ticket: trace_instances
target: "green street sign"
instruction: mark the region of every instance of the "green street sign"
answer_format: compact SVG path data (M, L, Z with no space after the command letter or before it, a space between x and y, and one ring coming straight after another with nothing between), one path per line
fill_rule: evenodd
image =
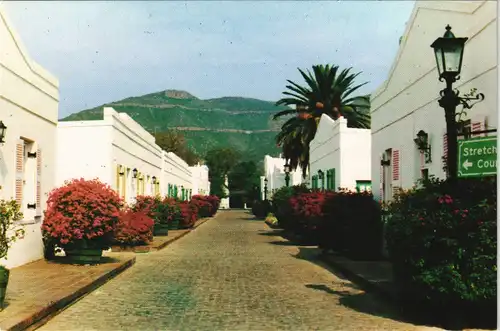
M479 138L474 138L466 140L458 140L458 177L479 177L492 175L496 175L497 171L497 137L483 137Z

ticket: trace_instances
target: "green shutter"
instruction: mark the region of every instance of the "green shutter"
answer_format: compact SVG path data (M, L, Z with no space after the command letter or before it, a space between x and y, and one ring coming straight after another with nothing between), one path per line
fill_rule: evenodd
M336 191L336 184L335 180L336 180L335 176L336 176L335 172L335 168L331 168L333 169L330 169L331 173L330 179L331 183L330 186L331 184L331 189L334 191Z

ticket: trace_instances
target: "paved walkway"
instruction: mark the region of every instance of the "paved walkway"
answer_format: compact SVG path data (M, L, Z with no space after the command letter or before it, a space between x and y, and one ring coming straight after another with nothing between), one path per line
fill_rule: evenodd
M430 329L399 321L397 316L386 304L355 288L353 284L336 276L324 268L308 260L311 248L291 246L280 237L268 235L273 232L261 221L252 221L250 215L242 211L223 211L214 219L204 224L189 235L175 242L164 250L137 256L136 265L68 308L38 330L145 330L208 330L212 331L225 330L256 330L419 330Z

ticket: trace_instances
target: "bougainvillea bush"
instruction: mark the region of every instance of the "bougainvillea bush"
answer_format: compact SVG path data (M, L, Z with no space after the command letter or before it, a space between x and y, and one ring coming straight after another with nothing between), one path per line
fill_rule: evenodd
M325 200L334 194L333 192L325 191L324 192L318 191L314 191L309 193L302 193L296 196L290 198L289 202L293 211L293 219L297 220L291 224L290 230L303 235L314 241L318 240L319 227L324 220L323 207Z
M123 204L121 199L117 193L107 185L97 180L74 179L68 182L63 186L55 189L49 193L42 229L43 234L46 239L62 248L70 248L89 247L107 249L112 244L114 231L119 219L120 211Z
M308 193L311 191L304 185L296 185L298 186L286 187L282 187L275 192L272 197L272 210L275 216L278 220L278 223L281 228L287 229L291 227L294 220L293 217L293 209L290 203L290 198L294 196L298 195L302 193Z
M381 258L383 238L383 226L379 204L375 201L371 192L356 192L342 189L328 196L323 205L324 221L321 225L320 234L321 232L320 248L339 251L351 259L372 260Z
M475 307L489 307L492 314L495 312L497 283L496 259L497 253L497 212L496 207L497 191L496 178L479 179L460 180L456 183L432 179L423 183L420 187L399 193L394 201L388 205L387 242L390 257L393 263L395 280L403 296L409 296L435 305L446 306L453 303L468 304L473 303Z
M198 217L201 218L209 217L213 215L212 211L213 207L213 205L208 201L202 197L200 196L193 196L191 203L192 204L196 206L198 211Z
M220 205L220 198L214 195L203 196L201 195L194 195L191 199L194 203L198 203L199 200L203 203L199 203L198 210L199 208L199 216L202 217L211 217L215 215Z
M196 204L191 201L192 202L184 201L179 204L182 218L181 223L180 223L182 228L190 228L194 226L198 218L198 208Z
M182 222L182 217L181 210L179 205L181 201L178 201L174 198L169 197L165 197L158 206L157 213L157 219L160 224L170 224L176 222Z
M214 195L210 195L206 196L206 198L209 203L211 203L212 207L212 214L209 216L214 216L219 208L220 204L220 199L218 196Z
M140 195L136 197L136 201L132 207L132 210L136 212L143 212L149 217L158 222L158 214L161 202L161 198L158 196L150 196Z
M153 238L153 232L154 222L152 218L148 216L146 212L142 211L135 211L131 209L126 209L121 211L118 224L115 230L114 239L116 244L131 246L148 244Z

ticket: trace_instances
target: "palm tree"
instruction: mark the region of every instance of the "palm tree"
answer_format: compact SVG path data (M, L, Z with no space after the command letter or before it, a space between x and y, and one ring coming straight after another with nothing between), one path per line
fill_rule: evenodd
M290 161L291 168L295 170L298 164L302 167L304 178L307 171L309 160L309 143L314 138L321 115L325 114L336 120L342 116L346 118L348 127L361 128L370 128L370 95L358 96L351 96L354 92L366 84L354 85L354 81L360 73L352 74L350 68L339 71L339 66L321 65L314 65L313 70L314 76L308 69L306 74L303 70L298 69L307 84L306 88L288 79L287 91L283 92L287 97L281 99L275 104L280 105L295 106L295 109L288 109L274 114L273 119L295 114L296 117L291 118L282 126L281 131L276 138L278 145L282 146L285 158Z

